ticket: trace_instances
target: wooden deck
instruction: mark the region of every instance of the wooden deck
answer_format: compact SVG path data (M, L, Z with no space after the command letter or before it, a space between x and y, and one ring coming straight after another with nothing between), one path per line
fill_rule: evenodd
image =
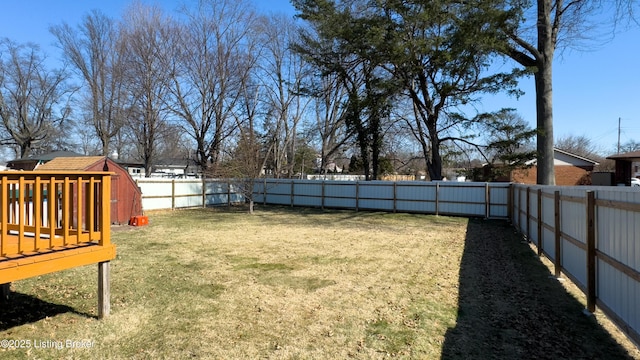
M7 284L19 280L89 264L99 264L98 271L99 282L98 287L98 316L103 317L109 313L109 261L115 258L116 250L114 245L110 243L111 174L104 172L0 172L0 284Z

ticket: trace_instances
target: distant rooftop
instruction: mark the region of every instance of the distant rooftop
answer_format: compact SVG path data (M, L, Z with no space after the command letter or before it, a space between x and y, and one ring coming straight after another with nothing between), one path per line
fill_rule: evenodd
M55 158L60 157L80 157L84 156L84 155L69 151L55 151L50 153L30 156L18 159L12 160L8 162L34 161L49 161Z
M609 156L607 159L619 160L640 161L640 151L631 151L633 152L622 153Z

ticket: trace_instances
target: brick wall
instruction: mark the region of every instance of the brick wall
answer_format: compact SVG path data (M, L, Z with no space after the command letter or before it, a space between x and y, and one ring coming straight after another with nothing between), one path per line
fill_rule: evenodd
M575 166L565 165L567 166L555 166L555 173L556 185L562 186L585 185L591 184L589 175L592 169L587 169ZM537 167L535 166L528 169L514 170L511 176L511 180L517 183L532 184L536 184L537 171Z

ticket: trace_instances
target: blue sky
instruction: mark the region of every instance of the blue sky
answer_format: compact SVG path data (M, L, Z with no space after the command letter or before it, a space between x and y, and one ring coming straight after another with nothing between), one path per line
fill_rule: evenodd
M637 25L632 29L619 34L612 40L587 52L582 52L567 50L554 61L554 130L556 138L572 135L586 137L592 140L604 155L614 154L618 136L618 119L621 119L621 143L631 140L640 141L640 71L638 63L640 56L640 29ZM77 24L89 10L98 9L113 17L119 17L131 0L19 0L1 0L0 5L0 37L7 37L18 42L34 42L42 46L52 58L60 55L52 46L54 40L48 31L49 26L66 22L72 25ZM501 96L486 99L483 103L483 110L496 110L503 107L512 107L533 126L535 125L535 102L533 78L521 81L521 87L525 94L517 100ZM265 12L281 12L293 14L294 10L288 0L252 0L258 9ZM165 0L157 1L149 0L145 3L157 4L169 11L175 10L182 1Z

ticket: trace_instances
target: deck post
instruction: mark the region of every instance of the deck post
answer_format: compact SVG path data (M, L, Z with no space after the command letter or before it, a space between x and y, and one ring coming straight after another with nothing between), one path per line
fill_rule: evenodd
M101 319L109 315L110 311L110 262L108 261L98 263L98 318Z
M8 301L10 292L10 287L11 283L6 283L4 284L0 284L0 302Z

